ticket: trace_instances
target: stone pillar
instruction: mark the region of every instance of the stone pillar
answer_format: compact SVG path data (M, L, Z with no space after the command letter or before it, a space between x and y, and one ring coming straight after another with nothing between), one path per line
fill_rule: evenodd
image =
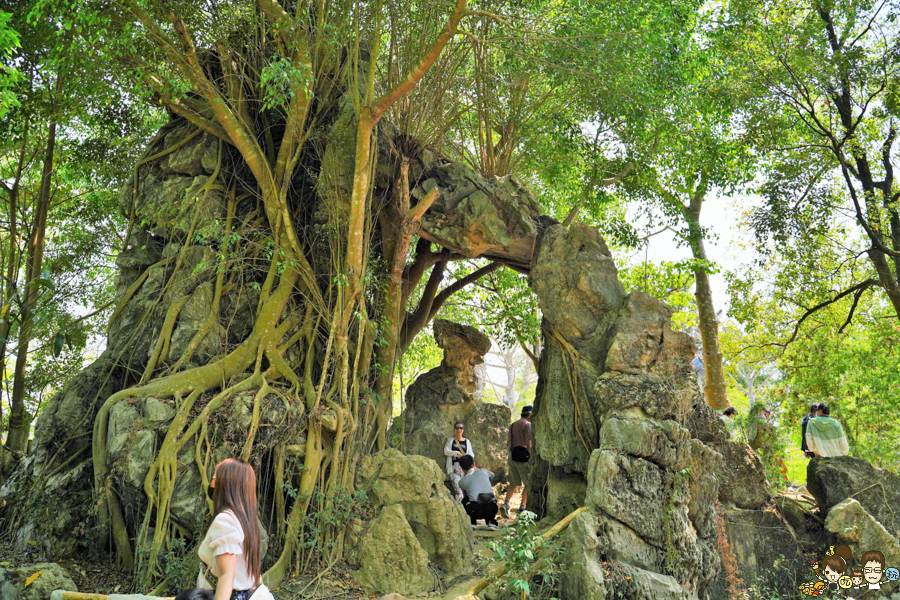
M434 336L444 355L441 365L418 377L409 388L406 395L406 406L399 420L404 436L403 447L406 453L423 455L435 459L443 472L445 467L444 444L453 434L453 425L457 420L465 424L465 437L472 442L476 465L495 472L495 483L506 480L507 452L506 448L507 430L511 420L511 412L506 406L486 403L473 396L477 389L475 367L484 362L484 356L490 349L490 339L475 328L436 318L433 324Z

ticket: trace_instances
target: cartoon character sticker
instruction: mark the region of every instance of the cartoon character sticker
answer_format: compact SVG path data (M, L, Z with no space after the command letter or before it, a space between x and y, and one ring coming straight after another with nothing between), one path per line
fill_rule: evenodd
M860 559L860 566L851 570L848 565L852 555L850 548L844 545L830 547L821 561L812 563L815 575L818 580L801 584L799 588L804 595L811 596L828 595L849 598L866 596L870 590L880 590L883 583L900 579L900 571L896 568L885 569L885 559L882 552L873 550L863 553Z
M885 568L885 560L882 552L873 550L864 553L861 558L861 562L863 566L863 574L869 590L880 590Z

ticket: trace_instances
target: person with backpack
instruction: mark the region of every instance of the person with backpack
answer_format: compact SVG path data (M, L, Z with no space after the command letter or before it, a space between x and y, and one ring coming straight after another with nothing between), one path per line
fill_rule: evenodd
M529 477L529 463L532 446L532 437L531 422L533 406L527 405L522 408L521 418L510 425L508 433L508 448L510 453L508 465L509 469L509 488L503 505L501 509L501 515L505 518L509 518L510 510L509 503L511 498L519 486L523 486L522 499L518 511L519 515L526 510L527 492Z

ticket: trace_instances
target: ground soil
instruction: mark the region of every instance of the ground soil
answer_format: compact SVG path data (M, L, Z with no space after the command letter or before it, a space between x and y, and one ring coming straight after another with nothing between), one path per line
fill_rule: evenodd
M277 589L272 591L278 600L369 600L379 597L367 593L352 579L350 566L340 563L323 572L316 570L304 573L293 574ZM99 551L94 554L74 557L55 561L67 571L80 592L104 594L120 594L135 593L131 575L116 568L114 561L107 552ZM511 501L513 512L510 519L504 519L498 514L497 518L500 523L499 530L491 530L480 524L475 528L475 578L481 575L493 555L487 544L502 537L504 527L515 519L520 497L517 493ZM42 561L36 554L15 552L8 540L0 540L0 567L13 568ZM466 582L462 580L449 582L451 588L436 590L426 597L431 599L445 598L449 590L464 587Z

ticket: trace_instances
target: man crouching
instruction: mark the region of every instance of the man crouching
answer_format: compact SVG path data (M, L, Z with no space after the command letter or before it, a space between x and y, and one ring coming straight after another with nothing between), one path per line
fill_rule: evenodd
M487 526L493 529L497 527L496 517L498 508L492 487L493 473L485 469L480 469L474 466L474 457L465 455L459 458L459 465L463 471L464 475L459 481L459 487L464 494L463 503L466 512L469 516L472 525L475 526L478 519L484 519Z

